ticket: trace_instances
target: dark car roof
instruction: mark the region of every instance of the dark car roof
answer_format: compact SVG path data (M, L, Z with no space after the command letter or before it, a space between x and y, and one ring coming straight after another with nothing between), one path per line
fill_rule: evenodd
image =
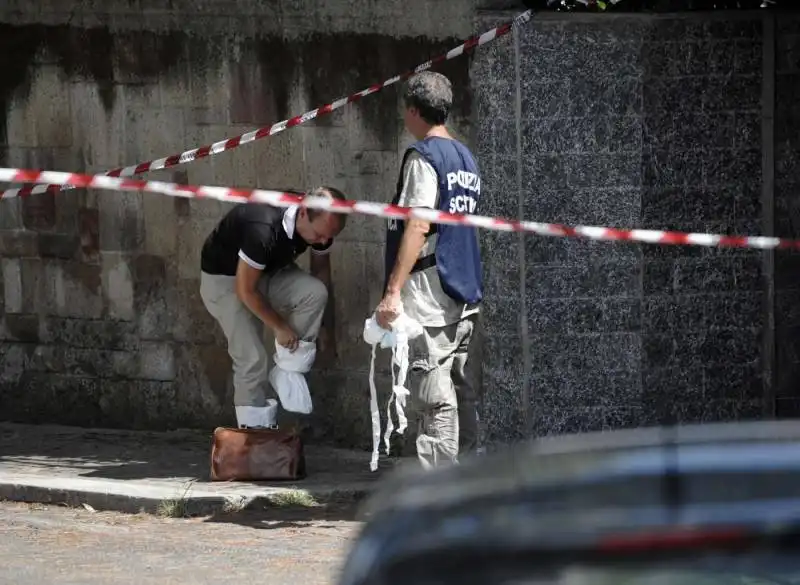
M773 421L769 422L708 424L668 428L662 427L548 437L503 449L489 457L469 459L458 466L427 472L417 468L400 470L382 484L381 488L367 503L365 510L369 515L400 508L416 509L455 504L485 495L494 498L504 492L514 492L538 486L606 481L618 477L647 479L677 473L687 476L700 473L766 472L771 468L794 473L800 472L800 421Z
M352 576L402 557L437 550L582 550L647 534L692 530L718 531L744 530L752 534L774 534L800 526L800 423L780 422L700 425L674 428L657 428L545 438L433 472L402 470L385 482L364 508L369 519L346 566L344 583L358 583Z

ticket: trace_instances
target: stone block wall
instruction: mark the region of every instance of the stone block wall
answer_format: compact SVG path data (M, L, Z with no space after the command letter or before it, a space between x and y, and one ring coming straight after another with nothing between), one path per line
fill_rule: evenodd
M210 26L228 12L210 2L187 19L186 29L142 30L153 12L144 9L125 19L108 3L108 22L91 24L80 10L74 25L56 24L50 16L28 23L16 12L0 28L0 67L7 73L0 87L0 165L98 172L171 154L250 131L347 95L419 64L454 47L471 22L455 19L451 28L431 27L429 18L401 34L386 28L392 5L364 10L353 4L280 3L283 20L302 13L321 22L296 19L295 25L270 22L264 34L230 25L222 32ZM230 365L221 331L206 313L197 292L201 243L229 206L215 201L192 201L151 194L73 190L62 194L4 201L0 208L0 416L8 420L135 428L204 427L233 423ZM402 127L398 85L333 114L266 139L187 165L146 175L150 178L199 184L302 189L323 183L340 187L352 198L387 202L393 194L401 153L411 140ZM379 300L382 268L383 221L354 215L332 255L336 291L338 359L319 363L309 380L316 407L314 428L319 438L347 445L370 445L368 402L369 351L361 337L364 320ZM454 130L469 140L471 111L467 58L439 66L457 87ZM382 352L379 385L388 391L387 354ZM336 19L329 15L336 6L345 11ZM353 16L351 30L346 30L345 14Z
M767 219L762 211L762 120L773 106L762 104L763 13L719 13L683 15L555 16L538 19L520 31L521 148L522 190L517 192L514 44L509 37L478 56L473 67L478 137L490 213L556 223L761 235ZM490 439L502 441L526 436L660 424L752 419L772 413L772 383L767 374L776 367L786 410L796 406L792 387L796 362L793 338L796 293L793 254L776 253L778 364L772 364L764 344L769 330L765 254L753 251L658 246L485 233L482 246L490 258L485 323L488 347L483 365L486 420ZM791 135L795 116L792 52L796 26L779 19L775 163L775 209L791 206L796 146ZM791 234L791 224L775 214L783 235Z
M756 15L714 19L677 21L663 24L644 39L642 55L645 67L642 92L643 100L641 222L642 227L707 233L762 234L761 187L762 183L761 106L762 74L762 21ZM762 376L763 294L762 254L754 250L723 250L711 248L642 246L642 398L647 422L708 422L755 418L762 416L765 386Z

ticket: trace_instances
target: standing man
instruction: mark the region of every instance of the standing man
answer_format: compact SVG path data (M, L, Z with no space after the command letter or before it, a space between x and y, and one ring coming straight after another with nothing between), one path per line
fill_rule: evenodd
M388 223L385 264L386 276L384 297L376 309L376 319L382 327L389 329L393 320L403 311L423 326L424 334L410 341L412 398L418 412L417 454L424 468L458 461L460 439L462 451L473 451L477 445L478 423L475 393L467 379L466 366L469 345L476 325L479 304L482 300L482 274L480 252L476 227L435 224L416 219L405 222L391 218ZM452 104L451 82L444 76L427 70L411 78L404 89L405 126L417 141L406 150L393 203L402 206L431 208L454 213L476 213L480 198L480 179L477 165L469 149L451 136L445 126Z
M334 238L345 227L346 215L298 206L285 208L255 203L246 203L234 207L208 236L202 249L200 294L205 306L221 327L227 339L228 351L233 363L234 403L239 427L259 428L275 425L276 402L266 398L268 355L262 339L264 324L272 330L278 343L292 350L296 349L299 340L326 342L333 339L333 301L329 253ZM331 187L319 187L309 195L343 200L345 194ZM309 246L311 250L310 274L300 269L294 262Z

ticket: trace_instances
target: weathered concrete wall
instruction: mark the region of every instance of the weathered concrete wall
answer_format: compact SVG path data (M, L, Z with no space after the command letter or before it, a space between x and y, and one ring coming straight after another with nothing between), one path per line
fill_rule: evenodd
M267 125L358 90L450 49L468 29L462 9L448 29L428 14L436 3L417 2L426 9L413 15L399 12L399 3L328 4L305 2L253 3L254 10L278 4L283 19L243 32L229 13L202 13L185 19L197 34L187 36L180 26L158 33L141 30L154 14L149 8L119 12L128 2L104 4L113 17L108 26L92 28L63 24L53 13L36 15L21 5L14 24L0 25L0 131L3 137L0 164L49 169L101 171L178 152ZM5 419L123 427L208 426L233 422L229 364L222 333L206 313L198 296L199 257L202 241L228 206L216 202L179 200L156 195L75 191L4 202L0 208L0 415ZM321 183L337 185L353 198L386 201L392 196L400 154L411 138L403 132L396 87L309 124L232 151L147 177L202 184L302 188ZM310 378L317 413L314 428L321 437L348 444L370 444L367 376L370 353L360 337L364 319L380 298L383 221L352 216L333 256L336 289L338 360L320 365ZM458 93L453 126L469 140L468 60L460 58L438 69L450 76ZM230 10L244 3L204 3ZM384 358L380 384L390 389ZM227 14L223 34L211 34ZM85 11L72 20L92 24ZM293 32L283 39L268 33L280 30ZM22 16L47 25L18 23ZM72 9L59 2L62 15Z
M438 40L467 36L473 33L474 10L476 6L487 7L497 4L497 0L450 0L446 2L427 0L335 0L317 3L309 0L172 0L166 3L156 0L106 0L91 2L84 0L40 0L34 3L23 0L5 0L0 7L0 21L16 24L69 25L84 28L102 27L115 31L132 30L159 32L177 31L202 36L221 34L245 38L272 36L288 39L302 38L314 33L341 34L378 34L397 38L418 36Z
M521 79L523 118L522 195L517 198L513 43L510 37L481 53L474 63L479 150L491 212L562 223L760 235L768 223L762 209L762 189L769 165L776 165L776 203L783 211L796 207L796 67L787 48L796 46L796 25L779 18L779 73L775 127L779 155L762 166L762 116L769 116L772 104L762 104L763 14L728 13L712 15L551 18L532 23L521 32ZM538 238L486 233L483 246L491 259L486 322L487 346L484 363L485 413L491 439L669 423L759 418L774 409L771 373L777 367L786 414L796 402L797 270L796 256L777 253L779 294L776 317L780 328L777 366L764 340L772 333L767 318L773 307L764 273L765 256L757 252ZM797 234L796 222L783 221L781 235Z

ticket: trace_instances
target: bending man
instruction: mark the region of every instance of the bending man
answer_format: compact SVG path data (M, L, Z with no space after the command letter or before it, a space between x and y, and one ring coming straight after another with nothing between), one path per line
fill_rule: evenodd
M264 324L272 330L278 343L292 350L296 348L299 340L323 342L333 338L333 320L329 252L334 239L345 226L345 215L297 206L285 208L253 203L235 206L208 236L202 249L200 293L205 306L221 327L227 339L228 351L233 363L234 403L239 427L259 428L275 425L276 402L267 400L268 355L262 337ZM331 187L319 187L309 195L344 199L343 193ZM294 260L311 247L310 274L300 269Z
M475 393L466 376L468 349L477 320L478 306L482 299L482 271L477 229L467 226L433 225L415 218L407 222L391 219L388 223L385 264L386 278L384 297L376 309L376 319L381 326L388 329L401 310L424 327L424 334L410 341L410 373L412 397L418 416L417 455L426 468L457 461L460 442L462 451L470 451L476 448L478 425ZM445 126L452 103L451 83L442 74L426 71L411 78L404 89L405 126L417 140L406 150L393 203L403 206L428 208L457 213L476 213L480 199L480 179L477 165L469 149L451 136Z

